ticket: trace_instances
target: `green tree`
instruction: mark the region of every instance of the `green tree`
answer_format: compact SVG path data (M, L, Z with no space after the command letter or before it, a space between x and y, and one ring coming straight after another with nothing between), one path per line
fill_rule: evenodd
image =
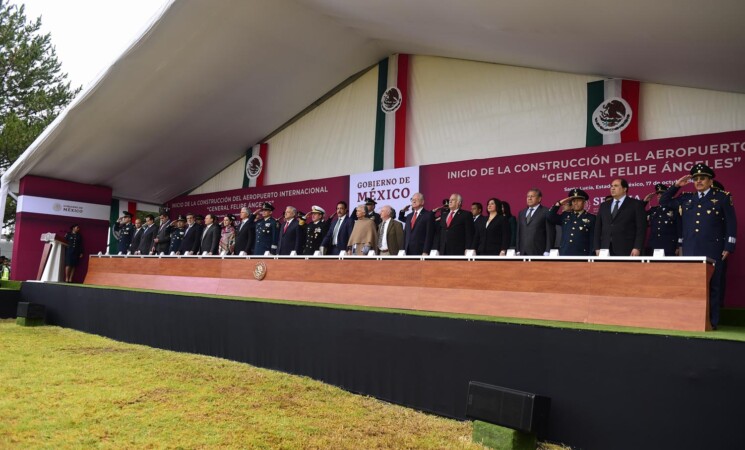
M25 14L25 7L11 4L6 0L0 0L0 173L4 172L57 116L62 110L77 94L81 88L72 89L65 73L61 72L61 66L51 41L51 34L40 34L41 18L29 21ZM5 214L5 226L12 226L15 222L15 200L8 198Z

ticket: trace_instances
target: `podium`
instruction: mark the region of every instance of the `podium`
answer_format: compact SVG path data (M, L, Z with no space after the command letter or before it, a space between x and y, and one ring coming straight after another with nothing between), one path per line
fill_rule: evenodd
M45 282L60 282L64 280L64 263L65 251L67 244L64 240L58 237L56 233L52 232L41 234L41 241L45 242L38 273L37 280Z

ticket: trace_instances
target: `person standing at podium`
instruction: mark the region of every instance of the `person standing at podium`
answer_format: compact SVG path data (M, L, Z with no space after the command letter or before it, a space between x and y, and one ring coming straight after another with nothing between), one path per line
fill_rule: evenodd
M74 273L80 259L83 255L83 242L82 237L80 234L80 228L78 224L74 224L70 227L70 231L64 236L67 243L67 247L65 251L65 282L72 282L73 280Z

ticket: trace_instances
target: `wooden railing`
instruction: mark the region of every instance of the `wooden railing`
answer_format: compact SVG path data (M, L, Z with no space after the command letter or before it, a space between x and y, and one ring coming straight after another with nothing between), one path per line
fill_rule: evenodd
M502 257L493 258L471 257L328 257L112 256L91 256L85 284L257 298L455 313L679 330L702 331L709 329L708 312L708 282L714 267L702 257L658 258Z

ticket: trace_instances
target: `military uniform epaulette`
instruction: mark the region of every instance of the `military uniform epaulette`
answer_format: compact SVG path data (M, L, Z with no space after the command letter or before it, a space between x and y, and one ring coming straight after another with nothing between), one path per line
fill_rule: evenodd
M734 206L733 201L733 197L731 193L731 192L720 189L716 187L712 187L713 194L715 195L719 193L720 193L730 200L729 201L729 202L731 206Z

